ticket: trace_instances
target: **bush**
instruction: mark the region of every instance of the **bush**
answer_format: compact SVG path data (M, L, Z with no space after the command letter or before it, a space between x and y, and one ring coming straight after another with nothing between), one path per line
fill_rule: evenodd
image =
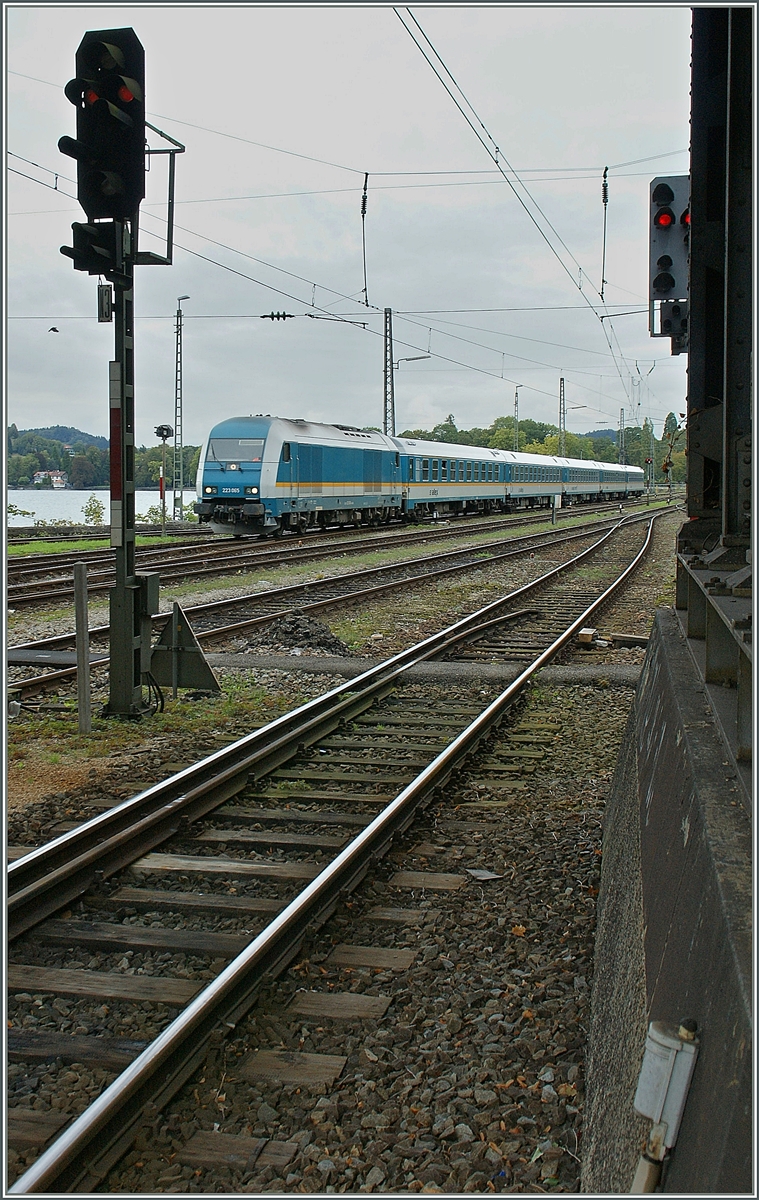
M105 517L106 509L104 503L93 494L81 509L84 519L86 525L101 526L105 524Z

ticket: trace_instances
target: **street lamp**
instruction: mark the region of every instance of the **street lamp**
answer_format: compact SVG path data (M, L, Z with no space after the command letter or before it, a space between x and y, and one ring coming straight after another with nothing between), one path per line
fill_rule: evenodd
M183 451L182 418L182 316L181 302L190 298L187 294L177 299L175 365L175 409L173 483L173 520L183 520Z
M165 491L166 463L166 444L168 439L173 436L173 430L171 426L167 425L159 425L154 431L156 436L162 440L162 460L160 480L160 494L162 518L162 537L165 536L166 510Z
M423 355L401 358L393 363L393 368L398 370L400 362L407 361L416 361L424 359L430 359L432 355L427 354Z

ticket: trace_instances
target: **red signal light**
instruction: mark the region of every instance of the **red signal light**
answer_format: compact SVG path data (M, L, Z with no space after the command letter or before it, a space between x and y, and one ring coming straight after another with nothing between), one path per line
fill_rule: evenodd
M689 228L690 226L691 220L689 208L684 210L681 216L680 221L681 224Z
M126 85L122 83L119 87L117 94L119 99L126 103L133 101L135 97Z
M86 103L91 106L95 104L101 97L94 89L88 88L83 95Z
M666 229L670 228L675 222L675 216L671 209L666 207L658 210L654 217L654 225L659 228Z

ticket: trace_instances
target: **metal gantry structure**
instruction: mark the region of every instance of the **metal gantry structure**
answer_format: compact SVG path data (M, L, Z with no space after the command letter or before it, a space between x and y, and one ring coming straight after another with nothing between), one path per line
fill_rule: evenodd
M179 522L183 519L184 507L183 495L184 487L183 444L183 394L182 345L183 317L181 302L190 298L188 295L178 296L175 332L176 336L175 347L175 386L173 478L172 484L173 492L172 519Z

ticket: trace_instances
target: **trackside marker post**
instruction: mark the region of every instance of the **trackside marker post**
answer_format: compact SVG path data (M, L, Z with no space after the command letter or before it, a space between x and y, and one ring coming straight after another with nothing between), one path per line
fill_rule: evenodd
M76 562L74 566L75 618L77 668L78 714L78 728L80 733L91 733L91 717L90 663L89 646L87 576L87 565L83 562Z

